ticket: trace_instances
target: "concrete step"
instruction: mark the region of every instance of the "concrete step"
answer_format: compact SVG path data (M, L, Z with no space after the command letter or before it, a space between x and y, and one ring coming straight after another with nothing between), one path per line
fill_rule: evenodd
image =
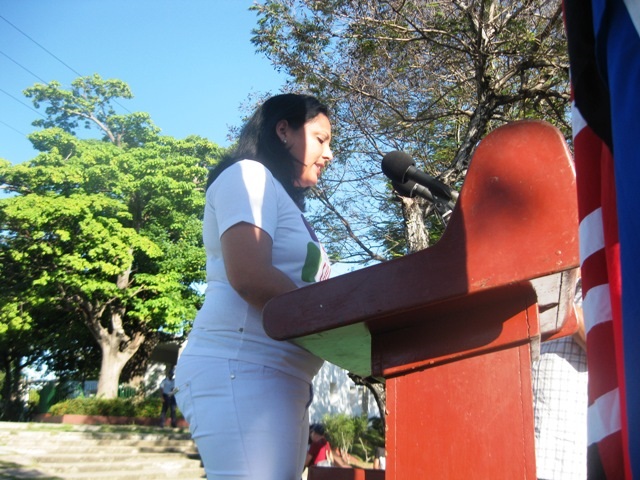
M176 478L187 480L206 478L195 446L188 431L177 429L159 429L121 426L71 425L0 422L0 480L31 478L43 480L65 480L99 479L122 480Z
M130 459L135 459L135 464L130 467L136 468L136 465L141 465L146 463L163 462L181 462L192 463L196 460L180 453L170 453L160 452L152 453L114 454L110 452L102 454L98 453L91 454L81 453L77 453L73 454L44 452L23 452L24 455L29 457L34 462L41 464L84 464L83 465L89 464L104 465L108 463L118 463L125 464L130 463Z
M41 447L34 443L29 444L17 443L13 443L10 448L14 451L27 454L32 454L59 453L64 454L95 455L135 455L149 453L180 453L185 455L198 456L197 450L194 445L171 446L154 445L148 446L129 446L125 445L121 446L108 444L104 445L96 445L88 444L84 445L70 444ZM4 444L0 438L0 445Z
M10 446L14 450L26 453L38 451L57 453L116 454L165 453L177 453L188 454L197 453L197 449L191 440L182 440L178 442L136 441L129 441L125 439L96 441L89 439L82 439L61 441L54 437L46 437L48 442L42 442L42 435L26 439L4 439L0 436L0 445Z
M178 472L169 470L147 469L145 471L137 472L115 470L100 472L67 472L61 476L57 476L49 475L35 468L29 469L22 466L16 466L15 468L7 467L0 462L0 479L5 480L21 480L26 479L49 480L92 480L96 479L113 480L149 480L169 478L176 480L198 480L207 479L202 469L192 471L182 470Z
M117 471L95 472L89 474L85 473L67 473L62 477L56 477L46 480L92 480L96 479L115 480L151 480L156 479L171 478L175 480L197 480L206 479L203 469L193 470L194 471L180 470L179 472L168 470L147 469L143 472Z
M200 462L196 460L173 458L140 459L129 457L125 459L113 459L102 461L95 459L88 459L69 463L59 462L44 462L36 461L37 464L48 472L53 474L78 473L88 473L111 472L115 469L131 472L145 472L151 469L172 472L179 477L182 471L196 470L200 470Z
M125 430L121 431L104 431L86 430L82 429L78 430L62 430L69 427L65 425L57 425L47 424L46 428L39 427L28 430L21 428L14 430L9 426L3 424L10 423L10 425L15 425L15 423L7 422L0 422L0 438L27 439L40 436L45 431L49 437L54 438L58 441L76 441L79 439L90 439L98 441L103 440L121 440L129 442L144 441L148 442L169 443L176 441L190 441L191 437L189 433L184 431L164 430L158 428L156 432L139 432L133 429L129 433ZM128 428L123 426L122 429Z

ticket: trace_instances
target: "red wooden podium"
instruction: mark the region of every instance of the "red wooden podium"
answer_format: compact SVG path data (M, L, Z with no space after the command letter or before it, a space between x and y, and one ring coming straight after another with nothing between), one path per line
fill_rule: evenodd
M572 304L578 261L578 223L575 175L566 143L557 128L540 121L521 121L498 128L479 143L448 227L439 242L428 249L310 286L273 299L264 309L264 325L270 337L292 340L325 359L359 375L385 379L387 391L387 480L442 479L536 479L530 356L540 340L574 332Z

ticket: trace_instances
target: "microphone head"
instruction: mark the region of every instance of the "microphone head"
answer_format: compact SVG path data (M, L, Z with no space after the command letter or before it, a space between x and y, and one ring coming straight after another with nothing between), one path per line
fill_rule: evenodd
M381 167L382 165L382 172L390 179L400 184L405 183L405 175L409 167L414 166L415 163L409 155L400 151L393 151L388 153L383 157Z

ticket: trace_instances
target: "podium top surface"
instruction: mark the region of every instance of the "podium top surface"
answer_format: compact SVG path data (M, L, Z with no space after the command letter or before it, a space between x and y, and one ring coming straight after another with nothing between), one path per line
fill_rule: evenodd
M522 121L503 126L493 131L480 142L473 157L461 192L447 228L439 242L425 250L347 274L276 297L267 304L263 312L265 331L275 339L293 341L331 362L362 376L370 375L371 333L409 327L411 323L437 321L439 310L464 307L472 318L475 298L483 298L488 291L573 269L578 266L578 221L575 173L568 148L559 130L543 121Z

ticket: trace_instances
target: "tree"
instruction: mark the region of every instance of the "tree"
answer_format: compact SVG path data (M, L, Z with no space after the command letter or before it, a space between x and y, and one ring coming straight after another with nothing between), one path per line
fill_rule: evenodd
M113 103L120 99L133 99L133 93L125 82L115 79L102 79L97 73L92 76L78 78L72 82L70 90L64 90L59 82L53 81L47 84L37 84L25 90L25 95L33 100L34 107L38 108L44 103L50 104L45 110L46 118L33 121L33 125L46 128L57 127L69 133L75 132L81 123L88 129L97 127L104 135L105 139L117 146L139 146L155 139L159 130L151 121L147 113L139 112L123 115L117 114Z
M291 89L307 89L331 103L336 128L334 146L335 160L324 176L317 195L315 223L336 260L360 262L381 261L426 247L426 238L407 243L420 230L436 233L444 228L430 203L391 196L389 183L380 176L380 158L390 150L404 150L416 160L418 166L455 188L460 188L475 146L490 129L510 120L532 117L548 120L568 132L568 62L559 1L542 0L513 2L502 0L441 0L430 2L411 0L268 0L252 7L259 15L253 39L258 51L265 53L277 67L291 74ZM412 234L406 229L417 221L421 224Z
M259 15L252 42L278 67L291 75L289 90L310 90L331 105L335 130L333 144L335 158L316 189L311 219L334 260L364 264L381 261L423 249L438 239L446 225L433 204L422 199L410 199L391 192L391 184L381 176L380 160L389 150L403 150L414 158L418 166L457 190L461 187L475 146L488 131L508 121L533 117L550 121L569 134L568 115L569 96L568 57L562 21L561 2L545 0L506 1L502 0L267 0L251 7ZM384 388L373 379L350 375L354 381L368 387L383 412L385 401Z
M117 81L103 81L96 76L74 81L84 89L64 91L57 84L39 85L27 90L37 97L37 106L49 100L47 125L61 124L32 134L31 141L42 153L30 162L14 166L2 165L0 177L5 188L16 195L0 201L3 255L13 263L20 265L24 280L20 292L27 299L26 311L56 323L47 329L51 340L55 331L75 322L84 324L102 351L98 395L116 397L119 376L124 366L153 332L183 333L188 327L201 300L193 285L203 279L204 260L201 245L201 218L204 202L204 189L208 168L221 154L220 148L199 137L177 140L156 135L156 128L143 126L135 119L148 118L145 113L113 117L110 102L129 89ZM79 140L71 134L80 118L94 122L105 135L105 140ZM104 84L120 86L121 90L105 89ZM5 298L8 305L17 305L17 299ZM137 125L132 133L122 125ZM59 343L50 347L61 350Z
M0 367L3 373L2 389L0 393L0 420L12 420L19 419L22 411L21 393L21 374L24 368L33 363L40 352L34 341L38 338L38 330L32 317L24 307L27 299L21 298L21 293L23 282L20 273L20 266L9 261L6 254L10 245L0 237L0 273L3 279L3 287L0 291Z

